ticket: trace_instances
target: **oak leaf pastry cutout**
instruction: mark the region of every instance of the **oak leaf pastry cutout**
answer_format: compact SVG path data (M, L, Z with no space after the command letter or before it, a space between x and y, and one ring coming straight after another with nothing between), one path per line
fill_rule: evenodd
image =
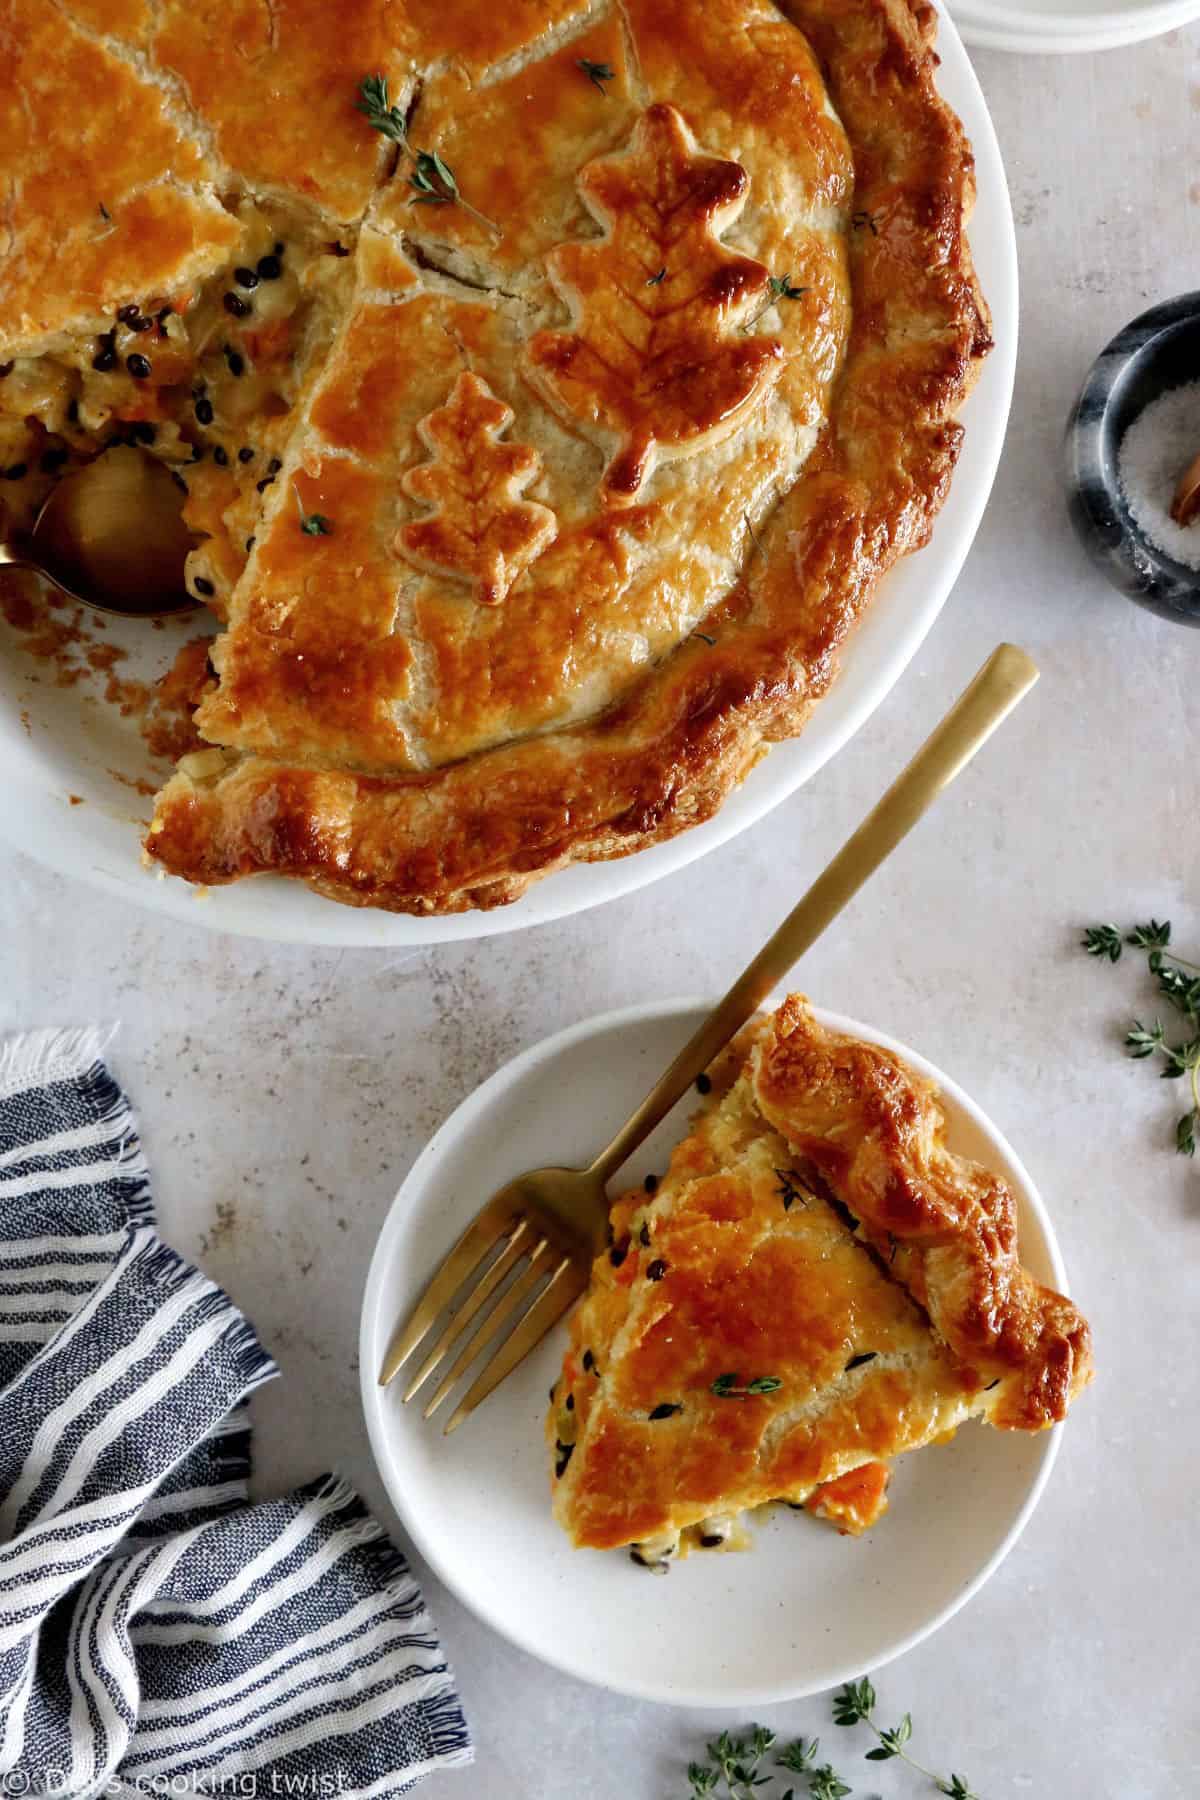
M513 413L480 376L465 371L458 377L444 405L422 418L417 429L433 460L409 470L400 482L405 494L434 508L428 516L406 524L397 535L396 550L417 567L456 578L474 587L474 597L483 605L498 606L524 571L557 535L557 519L548 507L519 497L541 471L541 458L528 445L499 441L514 419Z
M581 198L605 233L600 239L561 244L546 256L550 279L573 313L570 331L539 331L527 346L533 380L549 402L613 454L601 482L602 499L619 506L634 501L658 461L688 456L734 432L771 389L783 368L783 345L763 334L743 335L740 328L772 292L766 266L724 246L719 239L739 216L748 194L748 177L740 164L703 153L677 109L658 103L643 112L624 151L588 162L577 179Z
M659 1571L684 1548L716 1549L736 1541L737 1514L779 1500L826 1519L845 1535L869 1530L885 1510L892 1459L942 1439L973 1417L1002 1429L1036 1431L1060 1420L1092 1374L1089 1328L1072 1301L1040 1284L1019 1262L1013 1193L1001 1177L949 1148L938 1093L893 1052L825 1028L800 996L790 996L773 1016L754 1021L712 1067L710 1090L662 1180L619 1199L611 1210L612 1244L595 1262L591 1285L571 1320L569 1344L548 1415L555 1517L579 1547L630 1547L635 1561Z

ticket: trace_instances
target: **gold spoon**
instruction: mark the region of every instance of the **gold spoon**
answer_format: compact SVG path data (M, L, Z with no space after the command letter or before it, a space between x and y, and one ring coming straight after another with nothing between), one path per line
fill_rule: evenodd
M28 568L40 573L70 598L100 612L125 617L156 618L192 610L201 603L185 590L184 561L197 540L181 518L182 494L165 465L130 446L116 446L62 479L48 495L29 534L0 539L0 565Z

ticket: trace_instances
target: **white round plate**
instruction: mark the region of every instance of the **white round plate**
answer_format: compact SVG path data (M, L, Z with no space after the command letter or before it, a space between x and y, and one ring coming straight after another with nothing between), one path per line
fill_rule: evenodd
M277 940L329 945L420 946L508 931L574 913L636 889L687 864L751 825L807 781L858 729L898 679L935 620L964 562L990 492L1003 441L1013 386L1018 325L1016 244L1006 177L987 107L955 28L944 16L939 41L941 90L960 115L974 147L978 196L970 235L975 263L993 314L996 345L962 414L966 435L958 470L928 547L903 561L884 581L844 655L842 672L798 739L775 746L712 820L630 858L573 867L540 881L517 904L483 913L421 919L342 906L313 894L301 884L261 876L199 895L184 883L143 868L139 843L149 806L127 783L140 779L160 787L166 766L151 767L134 724L75 688L58 689L14 648L0 619L0 750L6 773L0 792L0 834L52 867L193 925ZM142 666L124 665L122 672L153 677L167 666L166 648L181 643L189 628L176 625L161 633L113 623L112 639L142 649Z
M634 1696L676 1704L750 1706L821 1691L884 1664L931 1633L979 1588L1013 1545L1042 1490L1057 1451L1057 1430L1029 1436L968 1424L951 1443L898 1459L888 1513L874 1532L855 1540L778 1507L754 1523L754 1547L746 1553L691 1557L656 1579L619 1552L574 1551L551 1516L549 1471L543 1431L548 1389L559 1373L566 1332L561 1326L451 1438L400 1401L400 1381L382 1391L376 1377L392 1330L475 1210L504 1180L537 1163L585 1163L682 1045L707 1009L697 1002L665 1002L593 1018L536 1046L501 1069L459 1106L418 1157L386 1220L369 1272L360 1335L363 1404L375 1458L392 1501L422 1557L463 1603L516 1645L573 1675ZM960 1089L911 1050L861 1025L821 1011L825 1024L889 1046L941 1086L953 1145L1006 1175L1017 1196L1023 1258L1037 1276L1065 1291L1064 1273L1047 1215L1029 1177L1002 1136ZM664 1167L690 1108L683 1102L629 1165L630 1180Z
M963 40L974 48L997 49L1020 53L1063 53L1092 52L1128 46L1185 25L1200 16L1200 0L1131 0L1119 7L1094 5L1085 0L1064 6L1060 0L1047 7L1034 0L956 0L952 11Z

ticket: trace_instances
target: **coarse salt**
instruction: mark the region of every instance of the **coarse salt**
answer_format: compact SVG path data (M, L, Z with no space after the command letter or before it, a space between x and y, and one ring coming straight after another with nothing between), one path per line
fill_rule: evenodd
M1118 449L1118 478L1137 527L1156 548L1188 568L1200 570L1200 520L1184 528L1170 517L1170 506L1179 478L1200 449L1200 380L1165 391L1141 411L1126 430Z

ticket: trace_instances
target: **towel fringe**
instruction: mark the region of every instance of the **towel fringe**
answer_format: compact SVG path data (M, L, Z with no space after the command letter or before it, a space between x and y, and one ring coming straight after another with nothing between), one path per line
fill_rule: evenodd
M428 1726L433 1752L448 1766L466 1766L474 1762L474 1752L464 1711L452 1684L453 1676L447 1668L445 1692L426 1701L422 1710L423 1721Z
M106 1026L37 1029L21 1035L0 1046L0 1099L36 1086L43 1087L84 1074L100 1062L118 1027L113 1023Z

